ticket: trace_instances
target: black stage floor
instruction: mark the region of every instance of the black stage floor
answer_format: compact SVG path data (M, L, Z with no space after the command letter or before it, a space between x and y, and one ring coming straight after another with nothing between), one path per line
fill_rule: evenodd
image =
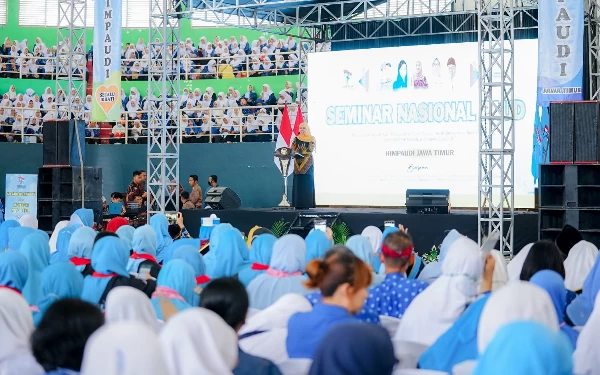
M282 220L291 225L299 215L324 215L339 214L338 222L345 222L353 234L360 234L365 227L371 225L382 227L385 220L392 220L407 227L415 244L415 248L420 254L428 252L435 245L439 245L444 237L444 231L454 229L476 241L477 234L477 211L461 210L444 215L430 214L407 214L405 210L397 209L324 208L318 208L309 210L281 209L258 209L212 210L182 210L186 227L192 236L197 237L202 217L207 217L214 213L219 217L222 223L230 223L241 231L247 233L256 225L269 228L277 221ZM527 244L538 240L538 213L521 212L515 213L514 248L516 253Z

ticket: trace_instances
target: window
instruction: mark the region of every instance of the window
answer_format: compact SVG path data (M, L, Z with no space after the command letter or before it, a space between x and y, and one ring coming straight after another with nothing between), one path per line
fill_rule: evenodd
M383 18L386 14L386 10L389 3L389 16L400 16L427 14L440 13L444 13L452 11L451 4L454 0L389 0L371 9L366 12L367 18ZM364 18L364 12L354 18Z
M7 23L7 0L0 0L0 25L6 25Z

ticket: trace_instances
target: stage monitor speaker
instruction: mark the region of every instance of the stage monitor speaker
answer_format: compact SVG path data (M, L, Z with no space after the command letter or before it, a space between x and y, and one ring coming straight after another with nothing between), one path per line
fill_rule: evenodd
M427 214L448 214L450 211L450 191L446 189L406 189L406 203L407 213L412 214L412 213Z
M210 206L213 209L238 209L241 205L241 200L237 194L231 189L226 187L211 187L207 192L205 200L205 204Z
M550 163L563 164L570 164L574 162L574 128L575 106L573 102L555 102L550 104Z
M85 122L81 120L60 120L58 121L50 121L44 122L43 131L43 166L76 166L80 165L78 142L81 148L81 154L85 165ZM79 135L77 139L76 125Z
M575 102L574 107L575 158L575 163L590 164L595 164L600 162L599 153L600 138L599 121L599 117L598 113L599 107L598 102L592 101L587 101L583 102Z

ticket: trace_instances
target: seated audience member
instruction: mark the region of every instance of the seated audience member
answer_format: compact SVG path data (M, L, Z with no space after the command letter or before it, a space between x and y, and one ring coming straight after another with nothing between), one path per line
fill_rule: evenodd
M559 249L554 243L547 241L539 241L534 243L527 255L520 274L520 280L529 281L533 275L542 270L553 270L560 274L563 279L565 278L565 271L562 254Z
M331 236L331 229L327 228L329 232L327 234L320 230L313 229L306 237L305 240L307 252L307 256L306 261L307 263L315 259L322 259L324 254L333 246L333 242Z
M159 274L156 284L156 289L152 296L151 301L158 320L167 321L177 313L192 307L196 285L194 271L192 267L184 261L179 259L169 261L163 268Z
M309 288L319 288L323 297L322 302L315 305L311 312L294 314L288 321L288 333L286 344L289 358L299 358L314 359L317 348L328 330L338 324L357 321L352 315L360 311L368 295L367 289L371 282L371 272L366 264L354 255L349 249L338 252L326 260L315 259L307 265L307 273L309 278L305 285Z
M58 374L67 374L80 371L86 342L93 333L104 324L104 317L101 311L95 306L76 298L68 298L56 301L49 307L32 335L31 340L32 351L37 361L47 373Z
M600 282L600 258L597 257L594 266L590 271L583 284L581 294L577 295L575 299L567 306L567 322L574 326L585 326L595 310L594 305L598 306L597 299Z
M571 250L567 258L564 262L565 272L565 286L568 290L576 293L581 292L585 280L594 265L598 255L598 250L595 245L587 241L579 241Z
M106 324L114 324L124 322L131 322L142 323L146 325L158 334L160 326L155 314L152 304L146 295L137 289L124 286L115 288L108 294L106 302L105 313Z
M562 254L563 258L567 258L571 249L579 242L583 240L581 233L577 229L572 226L567 224L563 228L557 237L555 243Z
M207 268L207 274L212 280L220 277L236 277L243 269L250 268L249 255L249 251L247 247L242 234L236 228L224 228L211 232L211 245L209 253L206 255L205 260Z
M106 226L106 231L113 233L117 233L116 232L120 227L125 226L129 224L129 220L127 218L121 217L115 217L110 220Z
M430 283L437 279L441 274L441 268L444 260L448 252L449 247L456 240L462 236L459 232L454 229L452 229L445 237L440 246L439 256L437 261L434 261L427 264L419 275L418 279Z
M156 238L156 258L158 263L162 263L166 251L173 242L173 238L169 231L169 223L167 217L163 214L157 214L152 216L149 222L149 224L154 230ZM179 229L183 230L182 228Z
M183 245L175 249L171 259L180 259L184 261L193 268L195 276L196 287L193 296L192 306L197 307L199 304L200 296L198 292L204 288L211 280L206 274L206 268L202 254L199 252L197 247L189 245Z
M271 234L266 233L258 235L255 235L257 231L253 229L254 233L249 234L248 237L251 244L249 259L251 263L251 267L243 270L238 274L238 279L243 285L247 286L258 276L265 273L268 270L274 245L277 240L277 238Z
M83 286L83 275L70 263L61 263L63 262L48 266L42 274L41 280L42 290L42 296L39 301L34 310L33 315L34 325L38 326L48 308L57 300L65 298L80 298Z
M188 192L184 191L180 196L182 204L182 209L195 209L196 207L190 199L190 195Z
M28 278L28 264L27 259L24 255L17 251L9 251L0 253L0 289L8 289L21 294Z
M157 278L161 268L156 259L156 236L153 228L148 225L144 225L135 229L132 239L131 246L133 251L127 265L127 269L129 273L138 274L143 273L140 278L147 278L148 275L155 279Z
M86 227L81 227L74 231L69 242L68 249L68 256L70 261L84 277L92 274L93 270L91 264L92 252L95 236L96 238L96 233L92 228Z
M249 306L249 302L247 293L243 285L238 281L232 278L222 278L213 281L207 285L200 295L200 306L216 313L232 328L237 332L244 325ZM233 371L233 375L280 375L281 373L277 367L271 362L265 359L253 356L246 353L238 348L238 363Z

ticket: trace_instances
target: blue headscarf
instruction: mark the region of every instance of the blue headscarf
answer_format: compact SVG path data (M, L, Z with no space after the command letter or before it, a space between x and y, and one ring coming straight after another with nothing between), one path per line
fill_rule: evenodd
M92 228L94 224L94 213L92 209L81 208L76 210L71 217L69 225L81 225Z
M574 349L575 348L578 336L578 332L568 325L564 324L565 309L567 304L567 291L564 285L564 280L560 274L552 270L542 270L535 273L530 279L530 283L537 285L544 289L550 296L554 305L558 318L558 322L561 327L561 329L569 338Z
M94 244L92 255L92 267L95 272L102 274L115 274L126 277L129 277L126 267L129 255L129 250L126 243L117 237L109 236L101 239ZM93 304L98 304L106 288L112 277L96 277L89 275L85 277L82 294L82 299Z
M388 332L382 326L354 322L352 323L340 323L332 327L324 337L320 343L310 369L309 375L328 375L333 374L356 375L372 375L391 374L397 362L394 352L394 348Z
M385 274L385 268L384 264L382 264L379 256L381 253L381 247L376 254L374 258L373 268L377 274ZM398 231L400 230L396 227L386 227L382 234L382 247L386 237L391 233L393 233Z
M165 263L172 259L173 254L175 250L181 247L186 246L191 246L195 248L199 251L200 249L200 240L191 238L181 238L177 240L174 240L165 253L163 260L163 263Z
M322 259L326 251L332 247L332 243L324 232L320 230L312 230L305 239L306 245L306 261L307 263L314 259Z
M440 371L450 373L455 365L464 361L473 360L478 358L477 334L479 321L484 307L491 294L487 293L470 305L467 309L446 332L437 339L434 344L427 349L419 358L419 368L422 369Z
M199 278L203 276L206 278L206 267L202 256L199 252L198 249L193 246L183 246L176 249L173 253L172 260L179 259L184 261L192 267L194 271L196 283L201 288L205 286L207 282L203 283L199 283ZM197 293L193 293L193 297L192 306L199 306L200 299L200 295Z
M136 229L134 233L131 245L132 249L135 253L148 255L156 258L156 250L157 246L156 239L157 238L154 229L149 225L145 225ZM131 273L138 273L139 265L146 260L144 259L137 259L129 258L127 265L127 270Z
M168 221L167 217L163 214L156 214L150 218L150 225L154 229L156 237L156 258L159 263L163 261L165 253L173 241L168 231Z
M126 226L121 226L116 232L120 239L124 240L128 245L131 250L131 245L135 228L129 225L124 225Z
M217 261L209 266L207 263L207 274L212 279L223 277L231 277L236 275L242 270L250 267L249 259L244 257L244 254L248 254L248 249L242 235L236 228L225 230L220 237L219 246L215 249L211 248L209 253L214 253Z
M179 311L189 308L193 302L196 284L194 272L193 268L183 260L177 259L173 259L164 266L159 274L157 281L157 289L151 300L158 319L164 320L160 303L162 297L158 296L160 293L160 287L168 288L177 292L185 301L183 301L173 298L167 298Z
M258 309L264 309L268 307L276 301L282 296L289 293L306 294L308 290L302 285L305 279L303 275L290 275L282 277L272 276L267 272L258 276L251 282L247 288L251 307ZM304 240L299 236L292 234L288 234L283 236L276 241L273 247L270 264L270 268L276 271L280 271L291 274L304 272L306 264L306 245Z
M23 241L19 251L27 258L28 268L28 277L22 291L23 296L30 305L36 305L42 296L42 282L41 280L43 271L49 266L50 250L47 238L43 235L39 233L34 233L27 236Z
M543 325L535 322L522 321L509 324L499 329L497 333L485 351L479 359L472 375L573 375L573 369L572 350L566 337L559 332L555 332Z
M21 245L25 238L29 235L37 232L37 230L29 227L14 227L9 230L9 239L8 248L13 251L17 251L20 249Z
M263 234L254 238L249 256L249 259L251 263L251 267L243 269L238 275L238 279L244 286L248 286L252 280L263 273L267 270L253 269L254 263L268 266L270 263L273 247L278 238L270 234Z
M68 250L69 252L69 244L72 236L74 232L78 229L82 227L81 224L76 224L72 225L69 225L59 231L57 239L56 250L52 255L51 253L50 264L53 264L59 262L69 262L70 260Z
M583 284L582 293L575 298L567 307L566 311L569 318L576 326L584 326L593 310L595 299L600 289L600 257L597 257L594 265L590 271Z
M371 267L373 266L373 253L371 245L369 240L367 237L360 235L354 235L347 240L346 245L356 256L364 262Z
M409 279L416 279L419 274L420 268L422 264L422 259L418 254L414 253L413 252L414 258L414 264L413 264L410 272L407 277Z
M233 229L233 226L227 223L223 223L215 226L210 235L210 250L204 257L205 263L208 270L214 268L217 261L217 255L218 251L221 240L222 234L229 229Z
M97 233L93 229L89 227L80 227L74 231L70 239L68 246L68 250L67 255L69 259L76 257L77 258L82 258L91 260L92 256L92 250L95 238ZM85 269L85 265L76 266L77 270L81 272Z
M41 290L42 296L37 304L39 311L33 314L34 325L37 326L43 317L45 311L49 308L51 304L60 299L65 298L78 298L81 296L83 287L83 275L70 263L57 263L46 268L41 276Z
M11 251L8 252L0 253L0 286L6 287L22 291L26 283L28 276L28 266L26 257L19 252Z
M426 281L430 283L437 279L441 274L442 264L446 256L451 245L458 239L462 237L460 233L453 228L446 236L440 245L440 249L438 261L431 262L425 266L418 278L420 280Z
M0 251L4 251L4 250L8 249L9 235L9 231L11 228L20 227L20 225L18 221L14 220L8 220L3 222L0 226Z

